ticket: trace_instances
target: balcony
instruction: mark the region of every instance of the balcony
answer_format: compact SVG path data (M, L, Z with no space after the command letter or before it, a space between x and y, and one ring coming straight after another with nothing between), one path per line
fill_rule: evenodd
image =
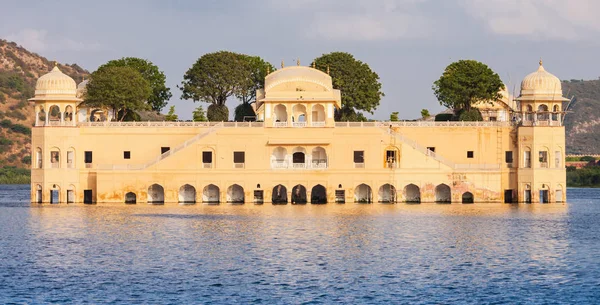
M327 167L327 162L325 161L320 161L312 160L317 162L307 163L289 163L282 160L278 160L276 161L272 161L271 164L271 168L274 169L281 169L304 170L315 170L326 169Z

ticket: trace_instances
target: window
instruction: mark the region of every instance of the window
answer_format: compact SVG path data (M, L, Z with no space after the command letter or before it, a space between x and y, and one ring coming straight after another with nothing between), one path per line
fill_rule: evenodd
M508 163L513 163L513 152L511 151L505 151L505 162Z
M84 203L89 204L93 203L93 195L92 190L84 190Z
M254 203L262 204L264 201L264 191L262 190L255 190L254 193Z
M497 117L494 116L490 116L489 119L489 121L497 121Z
M546 151L540 151L539 153L539 157L540 167L547 168L548 166L548 152Z
M86 164L91 163L92 163L92 151L85 151L84 155L86 156L84 156L85 162Z
M432 152L435 153L435 147L427 147L427 151L428 150Z
M60 166L60 155L59 151L51 151L51 168L59 168Z
M364 168L364 151L354 151L354 156L353 161L354 159L355 168Z
M210 151L204 151L203 150L202 155L203 168L212 168L212 152Z
M163 154L169 151L170 151L170 147L161 147L161 154Z
M562 156L560 151L555 151L555 166L556 168L560 168L561 166L561 162Z
M245 152L241 151L242 152L237 151L239 152L233 152L234 166L236 168L243 168L245 161Z
M474 158L474 151L467 151L467 158Z
M524 167L527 168L531 168L531 151L525 151L524 154Z
M386 153L386 166L387 168L391 168L395 167L396 161L396 151L392 150L387 150Z
M345 203L345 190L335 190L335 202L338 203Z
M124 151L123 154L124 159L130 159L131 157L130 151Z
M74 151L70 150L72 151L67 151L67 168L75 168L74 161Z

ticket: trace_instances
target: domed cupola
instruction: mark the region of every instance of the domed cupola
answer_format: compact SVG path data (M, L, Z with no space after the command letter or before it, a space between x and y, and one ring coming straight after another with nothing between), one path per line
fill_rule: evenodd
M86 79L77 85L77 96L78 98L82 98L85 93L87 89L88 88L86 88L89 81L89 80Z
M42 76L37 80L35 90L35 97L29 100L37 101L46 100L78 101L81 101L77 97L77 86L75 81L67 75L61 72L57 65L48 73Z
M527 100L531 101L536 100L565 100L562 96L562 88L560 79L554 75L546 71L543 66L543 63L540 59L538 70L526 76L521 83L521 92L518 100Z

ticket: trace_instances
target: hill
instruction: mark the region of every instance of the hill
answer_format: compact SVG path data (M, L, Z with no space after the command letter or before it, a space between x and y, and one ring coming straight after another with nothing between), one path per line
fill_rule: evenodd
M596 154L600 153L600 79L598 80L577 80L563 81L563 95L573 100L567 109L564 122L566 131L566 145L568 154Z
M26 100L34 96L36 79L49 72L54 65L51 61L35 53L30 52L15 43L0 39L0 167L13 166L19 168L29 168L31 157L31 128L35 121L33 103ZM75 64L69 65L58 64L61 71L79 82L90 73Z

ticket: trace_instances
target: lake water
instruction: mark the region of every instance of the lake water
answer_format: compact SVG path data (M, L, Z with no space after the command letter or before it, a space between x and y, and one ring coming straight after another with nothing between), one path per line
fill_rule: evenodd
M568 189L569 204L523 204L381 205L337 204L296 206L250 205L191 206L107 205L29 205L29 186L0 186L0 303L97 303L130 304L169 303L314 304L327 303L372 304L408 303L425 304L456 303L489 304L590 304L600 302L600 189Z

